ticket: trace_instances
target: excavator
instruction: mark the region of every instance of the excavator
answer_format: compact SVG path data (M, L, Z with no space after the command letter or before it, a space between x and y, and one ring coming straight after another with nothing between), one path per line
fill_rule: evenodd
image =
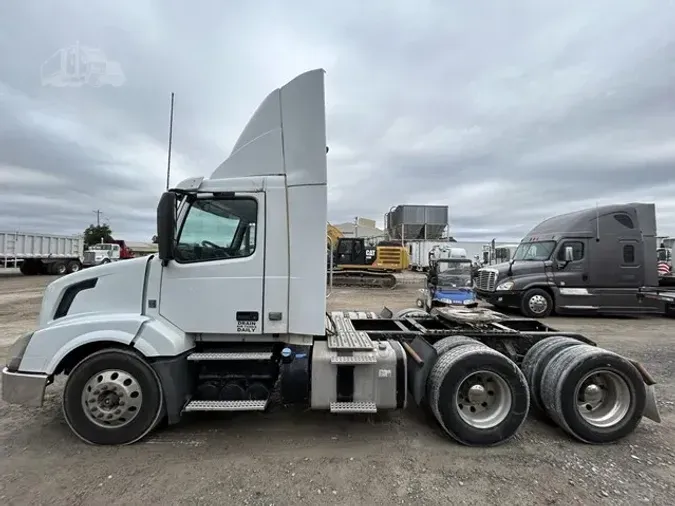
M394 288L398 282L394 273L403 271L409 267L410 261L407 249L400 243L392 241L381 241L376 244L372 244L364 238L352 237L347 237L336 227L328 222L327 227L327 245L328 275L331 276L331 257L332 259L332 285L340 287L352 287L356 286L380 288Z

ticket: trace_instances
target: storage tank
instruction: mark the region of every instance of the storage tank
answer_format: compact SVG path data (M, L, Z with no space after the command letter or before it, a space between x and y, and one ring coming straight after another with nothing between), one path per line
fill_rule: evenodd
M385 215L385 224L388 233L392 239L411 240L438 240L442 238L444 233L448 226L448 206L434 205L398 205Z

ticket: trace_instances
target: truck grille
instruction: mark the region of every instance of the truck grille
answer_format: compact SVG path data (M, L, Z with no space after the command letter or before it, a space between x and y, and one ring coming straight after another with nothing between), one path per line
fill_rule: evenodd
M85 252L83 256L83 261L88 264L90 263L94 263L95 261L95 252Z
M476 278L476 286L479 290L488 291L495 291L497 279L498 272L496 270L483 268L478 271Z

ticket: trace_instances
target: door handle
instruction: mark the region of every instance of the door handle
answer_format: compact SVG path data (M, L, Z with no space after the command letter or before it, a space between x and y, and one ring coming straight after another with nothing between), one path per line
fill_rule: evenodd
M583 274L582 276L582 280L585 281L589 280L588 279L588 275L587 274Z

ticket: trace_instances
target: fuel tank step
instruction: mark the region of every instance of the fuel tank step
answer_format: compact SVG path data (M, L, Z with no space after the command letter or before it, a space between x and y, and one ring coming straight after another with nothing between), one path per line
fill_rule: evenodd
M377 363L377 359L374 353L355 353L352 355L340 355L331 357L331 363L341 365L356 365L373 364Z
M261 400L219 401L212 401L192 400L183 409L184 412L208 412L219 411L225 412L242 411L264 411L266 408L269 400Z
M273 357L271 352L196 352L191 354L186 358L190 361L232 361L255 360L269 360Z
M330 412L338 414L359 413L377 413L377 407L375 402L363 401L358 401L354 402L330 402Z

